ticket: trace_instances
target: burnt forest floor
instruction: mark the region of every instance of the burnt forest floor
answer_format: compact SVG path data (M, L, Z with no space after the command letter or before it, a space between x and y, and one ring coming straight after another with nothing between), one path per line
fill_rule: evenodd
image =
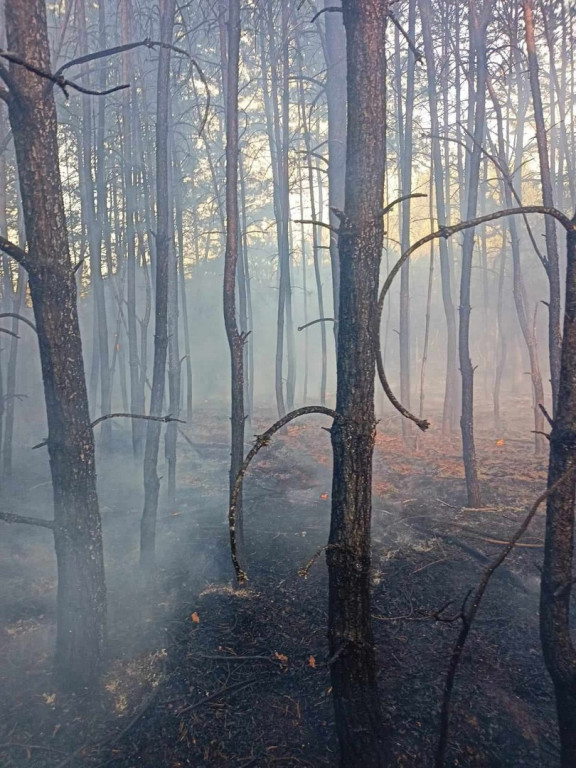
M245 524L249 579L246 589L232 590L226 520L228 419L224 413L207 412L184 428L190 442L181 440L178 505L160 510L158 526L159 568L147 581L139 575L138 556L141 468L129 455L130 432L115 426L115 453L99 460L99 488L104 525L110 610L110 656L100 690L90 696L63 694L55 688L51 675L55 611L55 567L50 531L3 524L0 550L0 765L5 768L46 766L50 768L175 768L198 765L219 768L335 766L337 756L327 655L327 571L321 556L304 579L298 572L327 540L329 530L331 453L326 418L312 417L287 427L253 462L245 482ZM390 415L379 423L374 466L373 565L373 621L386 726L393 734L394 766L431 766L437 734L439 703L450 650L459 626L426 618L450 600L457 609L503 541L510 537L545 484L546 459L532 455L529 405L520 401L508 405L509 423L505 433L492 430L490 413L477 413L477 449L486 509L467 510L458 434L447 437L436 426L410 450L403 446L398 419ZM542 557L543 509L524 538L492 580L465 651L456 684L448 762L450 766L517 766L552 768L559 764L552 691L543 665L538 636L538 566ZM4 508L23 514L50 517L50 488L46 460L23 450L19 458L21 482L5 493ZM260 414L250 435L273 421L272 412Z

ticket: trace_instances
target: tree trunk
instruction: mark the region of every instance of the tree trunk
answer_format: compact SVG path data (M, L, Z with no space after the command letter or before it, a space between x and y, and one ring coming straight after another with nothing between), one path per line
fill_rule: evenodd
M570 608L572 585L574 581L573 564L574 534L574 507L576 499L576 480L573 473L549 494L547 504L544 562L542 573L540 608L540 628L544 657L555 688L561 747L561 768L572 768L576 763L576 651L571 637ZM567 261L566 294L560 376L556 411L550 438L550 453L548 477L549 489L575 464L576 428L576 231L572 230L567 234Z
M347 85L346 74L346 37L341 13L329 12L325 14L326 88L326 95L328 111L329 187L330 223L336 229L339 225L339 221L332 208L343 210L345 193ZM334 308L334 332L337 339L338 330L340 269L339 265L338 242L335 233L330 232L330 253L332 268L333 300ZM325 0L324 7L341 7L341 0Z
M410 372L410 264L409 260L402 266L401 273L399 329L400 363L400 398L403 405L409 410L411 397ZM413 135L415 77L415 55L409 50L408 58L405 100L405 121L403 133L403 148L400 159L401 196L412 194L412 179ZM402 203L401 214L401 252L407 250L410 246L411 200L407 199ZM408 33L411 40L415 39L416 15L416 0L410 0L409 11ZM411 421L402 418L402 431L405 444L411 444L413 435ZM398 97L400 106L402 96L399 88ZM399 117L402 110L399 106Z
M169 152L168 145L168 135L170 108L170 48L162 47L159 52L157 84L156 142L157 228L156 242L155 323L153 376L149 415L159 416L163 406L168 345L168 277L172 232L168 175ZM161 424L157 421L148 421L147 425L144 461L144 507L141 523L141 543L140 560L143 567L150 570L155 564L156 524L160 484L157 470ZM159 0L161 41L171 44L175 13L175 0Z
M448 169L443 165L439 137L439 121L437 105L437 86L436 69L431 31L431 16L429 3L425 0L418 0L422 22L422 31L427 70L428 96L430 111L432 139L431 139L437 218L439 225L447 223L446 199L442 175L449 175ZM458 400L457 387L457 335L455 310L452 296L450 256L447 241L442 238L439 243L440 265L443 304L446 323L447 339L446 378L442 427L444 432L453 426L453 415Z
M229 479L230 505L232 501L233 488L244 459L244 338L238 327L236 315L236 282L240 236L238 196L238 163L239 157L238 134L238 97L239 51L241 30L240 11L240 0L229 0L228 6L227 71L226 128L226 244L223 287L224 321L230 350L231 368L231 455ZM236 516L235 520L238 562L244 570L242 500L240 492L236 502Z
M536 50L533 14L533 0L524 0L523 4L526 40L528 53L528 65L534 112L540 169L543 205L550 208L554 205L547 134L544 116L539 78L539 68ZM561 293L558 251L555 221L550 217L545 217L545 236L547 255L546 265L549 283L549 352L552 389L553 411L556 407L560 372L561 330L560 326L561 308Z
M388 3L381 0L344 0L343 7L347 41L348 133L347 143L345 216L340 225L339 251L341 272L340 293L340 323L337 348L337 411L339 415L332 426L332 443L334 460L330 541L327 557L329 570L329 645L332 658L331 673L341 764L347 768L370 768L387 764L384 743L370 615L370 541L372 458L375 434L374 389L378 282L383 240L382 216L385 164L385 31Z
M471 289L472 264L474 248L474 229L467 229L464 234L462 249L462 265L460 290L459 356L462 387L461 426L463 457L469 507L481 507L480 486L478 476L474 437L474 368L472 364L469 343L470 339ZM479 17L471 2L470 34L471 40L471 54L470 71L475 63L476 78L476 87L474 111L474 141L467 170L467 181L466 220L476 217L477 208L481 155L485 126L486 51L485 36L487 20L487 8L483 8L483 20Z
M38 336L48 423L48 447L54 494L55 542L58 572L56 663L57 677L64 686L78 689L95 683L105 650L106 601L101 526L96 489L93 434L91 429L77 310L75 277L71 263L58 161L57 120L53 92L44 79L18 65L11 65L9 116L14 138L26 231L30 256L26 264ZM6 7L6 30L9 49L26 55L26 59L44 70L50 69L45 0L13 0Z

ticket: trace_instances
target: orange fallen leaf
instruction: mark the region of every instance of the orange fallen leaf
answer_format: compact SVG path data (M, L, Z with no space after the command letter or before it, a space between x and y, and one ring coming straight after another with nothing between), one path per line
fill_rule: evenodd
M328 494L326 493L322 493L320 497L321 499L326 500L328 499Z
M506 442L502 439L498 439L496 442L496 445L499 446L503 446L505 443Z
M198 614L197 612L193 612L191 615L191 619L193 623L199 624L200 623L200 619Z
M314 656L312 655L310 655L308 661L309 666L314 669L316 668L316 660Z
M286 655L275 652L274 656L283 664L287 664L288 662L288 658Z

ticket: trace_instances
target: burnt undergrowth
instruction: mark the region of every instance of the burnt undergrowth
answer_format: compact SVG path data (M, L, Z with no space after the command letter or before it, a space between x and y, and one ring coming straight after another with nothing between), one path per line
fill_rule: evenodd
M330 461L328 439L315 420L285 431L257 459L246 480L246 534L249 581L242 590L233 590L226 526L226 423L212 420L196 430L194 449L185 447L178 505L159 516L159 569L152 580L141 581L137 569L138 476L113 457L100 463L100 476L110 591L111 654L102 686L95 696L64 696L51 682L50 658L53 635L54 578L49 532L9 528L10 553L2 553L3 584L0 606L4 698L0 734L0 763L4 766L172 767L335 766L337 760L327 654L327 573L322 555L303 579L298 572L327 540L330 510ZM458 623L441 623L430 616L448 601L456 613L467 591L477 584L483 567L515 529L527 506L541 488L543 467L520 442L484 439L482 456L489 508L482 511L464 509L464 483L457 467L458 449L435 438L408 456L388 424L376 452L373 539L373 615L383 707L394 734L394 765L431 766L436 743L442 686ZM552 767L558 763L553 700L540 652L537 618L542 515L495 576L472 631L456 682L448 765ZM47 490L30 483L18 502L25 506Z

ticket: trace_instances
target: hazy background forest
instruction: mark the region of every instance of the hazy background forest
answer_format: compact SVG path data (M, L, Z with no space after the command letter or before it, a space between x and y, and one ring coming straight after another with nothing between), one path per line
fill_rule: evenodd
M141 574L140 518L147 501L147 420L110 417L93 428L108 592L109 634L105 671L98 692L59 691L51 676L57 614L47 416L27 271L4 251L0 263L0 484L3 526L0 547L0 680L9 692L0 729L0 765L13 766L335 765L337 751L325 637L327 568L315 557L326 543L330 522L331 457L324 423L312 416L283 429L253 464L244 488L245 546L251 588L232 590L227 512L238 463L230 465L230 363L223 290L230 218L226 151L230 112L230 0L175 2L171 0L61 0L45 4L58 122L58 156L70 254L76 287L90 420L114 414L165 417L156 471L160 480L155 576ZM440 615L476 584L480 571L546 485L548 416L557 410L566 265L565 230L550 217L531 214L488 221L462 234L428 241L406 261L385 297L380 328L381 359L391 388L413 419L402 418L377 383L372 585L378 665L390 679L379 679L386 721L397 737L385 765L432 765L438 707L455 628ZM346 151L346 42L340 2L249 0L242 4L238 84L238 221L235 318L243 345L245 430L240 458L274 420L304 405L337 408L338 226L344 228ZM576 209L576 6L567 0L399 0L390 3L385 35L386 129L382 283L407 248L441 227L518 206L552 206L570 217ZM553 695L539 651L537 617L543 518L538 515L535 532L498 579L471 653L476 667L464 673L447 766L560 765ZM26 252L27 239L8 97L0 105L0 235ZM160 410L150 406L154 379L158 251L163 248L162 205L167 224L167 362ZM474 380L475 467L463 469L461 439L462 391ZM0 0L0 52L10 73L28 59L26 50L10 51L3 14L25 0ZM261 675L222 659L232 651L256 663L273 660ZM460 317L471 304L467 385ZM247 697L195 708L216 691L245 691ZM532 11L536 46L531 49L526 19ZM161 101L162 53L169 84ZM159 128L165 130L166 154L159 151ZM427 419L431 427L423 433L411 422ZM75 86L58 81L60 70Z

